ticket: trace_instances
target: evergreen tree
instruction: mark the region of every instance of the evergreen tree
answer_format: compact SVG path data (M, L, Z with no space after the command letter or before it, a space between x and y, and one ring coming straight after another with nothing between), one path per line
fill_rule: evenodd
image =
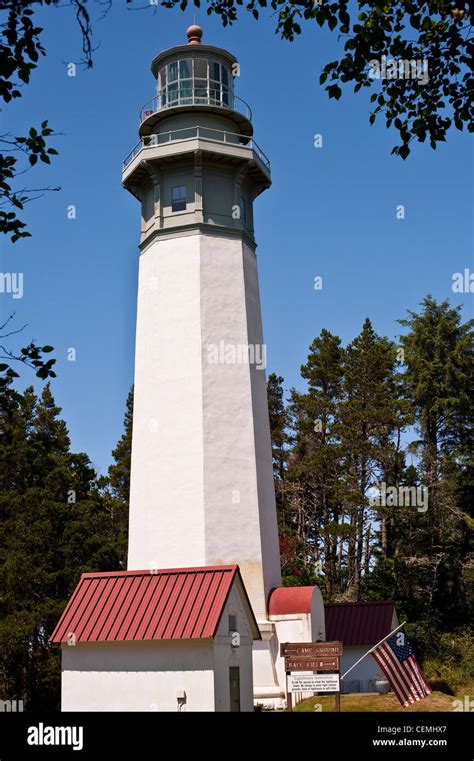
M338 418L338 405L341 396L343 351L338 337L334 336L327 330L323 330L310 347L307 363L301 367L301 376L307 380L308 388L307 393L292 392L291 407L293 426L295 433L295 444L290 460L288 482L295 532L302 545L299 559L304 571L304 584L309 580L308 574L320 576L318 582L324 585L328 596L332 596L339 583L338 550L342 542L340 521L341 507L338 485L340 470L340 449L336 429Z
M406 391L414 406L418 438L410 447L417 457L420 482L428 489L428 510L416 516L416 525L407 529L406 522L400 522L398 534L396 572L406 613L426 619L428 631L435 632L437 627L452 628L466 617L467 577L469 570L469 530L473 523L468 513L472 504L473 380L472 321L462 324L459 308L451 308L447 301L439 303L429 296L423 300L420 313L410 311L407 318L399 322L410 330L400 339L405 353L406 370L404 376Z
M347 552L347 593L356 600L360 597L362 571L369 572L371 560L371 534L374 529L373 520L381 521L383 528L386 517L382 512L374 515L368 508L368 489L374 488L390 474L390 482L396 476L397 464L400 465L400 434L407 421L397 374L396 346L386 338L376 334L369 319L366 319L361 332L345 350L344 363L343 399L340 409L340 425L338 430L342 445L344 465L345 505L349 520L349 530Z
M112 453L115 462L108 468L108 477L100 480L104 498L108 507L114 527L116 539L116 549L119 559L119 568L125 569L127 565L128 531L128 523L130 488L132 439L133 415L133 385L127 396L124 420L124 431Z
M23 699L28 710L57 709L59 705L60 668L58 647L49 644L49 638L82 572L93 570L113 570L119 567L116 533L106 501L99 490L96 475L86 454L72 454L67 430L47 384L38 400L31 387L22 395L6 387L0 398L0 689L3 699Z
M290 440L288 429L289 419L285 404L283 384L284 378L273 373L268 376L267 387L267 391L272 452L274 473L276 479L284 480L287 463L287 451Z
M126 410L124 418L124 432L112 453L115 463L108 468L110 485L114 496L123 502L128 505L129 501L130 487L131 461L132 439L133 411L133 385L129 392L126 402Z

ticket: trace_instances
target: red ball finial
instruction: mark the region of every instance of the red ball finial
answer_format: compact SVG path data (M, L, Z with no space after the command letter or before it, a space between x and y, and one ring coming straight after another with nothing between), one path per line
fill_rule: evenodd
M201 40L203 32L201 27L197 24L193 24L186 30L186 34L188 38L188 44L193 44L197 45L201 44Z

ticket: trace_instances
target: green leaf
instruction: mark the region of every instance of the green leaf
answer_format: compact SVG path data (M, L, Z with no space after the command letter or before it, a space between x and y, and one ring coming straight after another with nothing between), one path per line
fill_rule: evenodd
M330 98L334 98L337 100L339 100L342 94L341 88L336 84L335 84L328 86L327 90Z

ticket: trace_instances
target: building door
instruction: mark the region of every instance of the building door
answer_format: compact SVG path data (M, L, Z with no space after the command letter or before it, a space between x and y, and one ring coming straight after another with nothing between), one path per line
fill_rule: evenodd
M241 708L240 703L240 674L239 667L230 667L229 670L230 699L230 712L240 712Z

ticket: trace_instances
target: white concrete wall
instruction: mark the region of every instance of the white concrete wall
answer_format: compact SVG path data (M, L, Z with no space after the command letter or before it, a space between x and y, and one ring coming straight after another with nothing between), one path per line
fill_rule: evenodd
M201 308L203 360L204 476L204 502L206 506L206 563L238 563L257 619L266 618L266 602L270 589L281 582L272 471L267 469L267 459L271 456L265 378L265 371L248 364L209 364L207 347L220 344L238 346L262 343L261 319L258 298L258 282L254 254L238 240L211 236L201 236ZM262 438L267 442L268 451L262 458ZM257 305L250 311L248 303L253 301Z
M279 546L279 542L273 474L273 467L266 380L266 370L259 369L253 365L250 369L250 377L252 396L252 407L254 430L254 438L257 479L257 497L260 508L259 514L260 526L259 536L263 561L264 588L265 596L261 607L254 607L257 617L262 611L262 618L266 616L268 597L271 590L282 584ZM262 325L261 308L258 278L257 261L255 254L245 243L243 249L244 276L248 338L248 344L263 345L264 341Z
M292 617L289 616L285 618L281 617L275 623L279 644L287 642L313 642L312 635L311 616L308 614L299 614L298 616ZM276 666L279 682L284 688L286 685L286 678L284 664L284 658L280 657L278 647L278 656L276 662Z
M182 641L91 643L79 643L74 646L62 645L62 711L177 711L176 691L183 688L186 692L186 711L214 711L213 645L211 641Z
M240 595L233 585L214 640L190 640L138 642L79 643L74 646L62 645L62 711L178 711L177 689L186 692L185 711L230 711L229 667L239 667L241 711L253 711L252 632ZM236 616L236 630L240 635L240 647L232 647L229 626L229 614Z
M231 591L226 609L222 617L214 642L215 688L215 711L230 711L230 698L229 671L230 667L238 667L240 675L240 690L241 712L253 712L253 688L252 647L253 643L252 632L239 596L234 587ZM231 647L231 637L229 633L228 618L230 614L236 615L236 630L240 635L240 646L236 648Z
M140 257L138 294L131 480L128 569L162 568L205 565L204 525L202 381L200 299L200 249L198 235L153 243Z
M342 682L343 692L353 691L368 692L373 691L373 688L369 682L375 679L380 669L372 655L369 655L362 660L360 664L353 669ZM341 675L351 667L371 646L358 646L356 647L344 647L343 655L341 658ZM359 690L355 689L356 685L351 685L350 683L360 681Z
M270 589L281 584L275 502L274 498L265 373L247 364L210 364L208 347L212 344L243 345L263 343L255 254L238 239L197 233L169 240L156 240L141 254L139 279L129 541L128 569L156 568L238 563L257 619L266 618L266 602Z

